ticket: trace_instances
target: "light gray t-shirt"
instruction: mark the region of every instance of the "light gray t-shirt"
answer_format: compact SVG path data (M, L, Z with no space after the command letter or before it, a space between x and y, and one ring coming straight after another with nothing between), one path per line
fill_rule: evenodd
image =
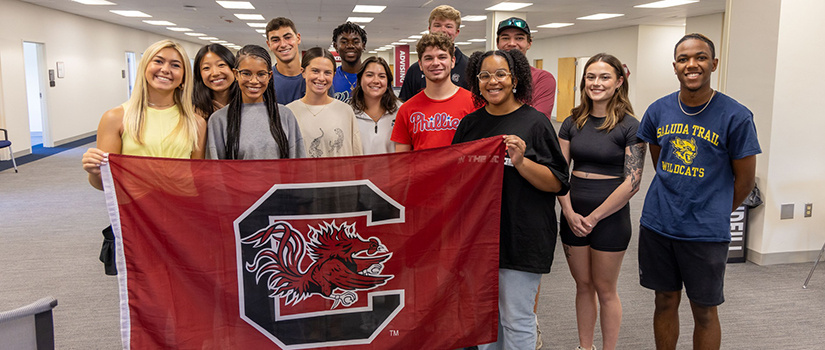
M262 103L244 104L241 111L241 121L239 141L238 159L280 159L280 150L270 130L266 106L262 101ZM225 153L228 106L213 113L208 122L207 141L207 159L229 159ZM289 148L288 152L289 158L306 158L306 152L301 132L296 119L291 110L278 103L281 125L286 135Z

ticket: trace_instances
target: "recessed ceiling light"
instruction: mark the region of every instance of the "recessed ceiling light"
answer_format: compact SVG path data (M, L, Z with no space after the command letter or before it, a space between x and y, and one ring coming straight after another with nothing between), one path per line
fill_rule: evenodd
M184 34L186 34L186 35L198 37L199 36L204 36L207 34L201 33L193 33L195 32L191 33L188 32Z
M168 21L154 20L143 20L143 22L144 22L151 25L164 26L176 26L176 24Z
M228 43L228 42L223 45L230 46L237 46L237 45L233 43Z
M481 15L469 15L461 18L462 21L473 22L483 21L487 19L487 16Z
M413 39L421 39L422 37L422 35L411 35L413 36L409 36L408 38Z
M85 5L115 5L117 4L104 0L71 0Z
M532 30L529 32L533 33L537 33L539 31L537 30Z
M405 43L399 42L393 42L392 45L406 45Z
M413 39L401 39L398 41L403 42L408 42L406 43L413 42L417 42L417 40Z
M227 9L255 9L253 5L249 2L245 1L216 1L218 4Z
M260 14L234 14L236 17L242 20L259 20L263 21L266 19Z
M531 3L507 2L503 2L487 8L484 10L491 11L513 11L526 7L533 5Z
M463 23L462 26L461 24L459 28L464 28L465 26Z
M370 22L375 18L371 17L351 17L347 18L347 21L355 23L368 23Z
M209 41L214 40L218 40L218 38L216 37L199 37L199 39L203 40L207 40Z
M224 40L214 40L210 42L220 44L225 44L228 42Z
M640 5L633 6L636 8L664 8L683 5L693 3L700 2L697 0L661 0L663 1L658 1Z
M455 45L469 45L473 43L470 42L455 42Z
M140 11L120 10L110 10L110 12L126 17L151 17L153 16L147 14Z
M425 31L420 32L421 35L429 34L429 30L425 30Z
M267 23L264 23L254 22L252 23L248 23L247 22L248 26L255 28L265 28L267 25Z
M353 10L352 12L357 13L381 13L386 7L387 6L369 5L356 5Z
M369 53L373 54L377 54L379 52L375 51L369 51Z
M266 32L266 30L264 29L256 29L256 32L263 34L267 33Z
M475 39L471 39L467 41L471 42L486 42L486 39L477 38Z
M193 30L189 28L177 27L167 27L166 29L173 31L182 32L186 32L191 31Z
M550 23L542 25L536 26L539 28L560 28L574 25L574 23L563 23L553 22L555 23Z
M579 20L602 20L607 19L624 16L624 14L606 13L598 13L592 15L580 17L576 18Z

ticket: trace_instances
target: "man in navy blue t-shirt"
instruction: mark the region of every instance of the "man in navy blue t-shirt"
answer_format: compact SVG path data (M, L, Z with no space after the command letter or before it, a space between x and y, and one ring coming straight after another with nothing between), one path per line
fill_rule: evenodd
M641 285L655 291L654 333L657 349L676 349L679 332L678 310L683 285L689 300L694 319L694 348L719 349L721 341L721 329L716 307L724 301L723 284L730 236L730 213L739 206L754 187L756 155L761 152L751 111L733 99L711 88L710 79L718 64L713 43L702 34L687 34L677 43L674 52L674 71L680 83L680 90L657 100L647 109L636 136L648 143L656 173L646 196L641 218L639 241L639 272Z

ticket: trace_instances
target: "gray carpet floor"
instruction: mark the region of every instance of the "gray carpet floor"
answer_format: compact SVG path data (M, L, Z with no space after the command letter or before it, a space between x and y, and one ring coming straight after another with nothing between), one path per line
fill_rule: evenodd
M90 187L80 166L81 155L88 146L73 149L20 166L20 173L16 174L11 170L0 171L0 310L10 310L49 295L56 297L59 303L54 312L56 347L60 349L120 349L117 283L115 278L104 275L98 256L101 240L100 230L108 225L102 193ZM807 290L801 287L812 263L765 266L742 263L728 265L726 281L726 301L720 308L723 331L722 349L825 349L825 264L819 266ZM545 349L574 349L577 344L574 303L575 287L559 246L552 272L543 277L538 313ZM619 349L654 349L652 327L653 293L638 285L636 254L636 232L624 260L619 282L619 292L623 302L624 314ZM678 349L691 349L692 321L685 297L681 311L681 335ZM631 201L633 221L637 227L643 196L653 175L649 168L645 174L644 189ZM597 326L597 347L601 346Z

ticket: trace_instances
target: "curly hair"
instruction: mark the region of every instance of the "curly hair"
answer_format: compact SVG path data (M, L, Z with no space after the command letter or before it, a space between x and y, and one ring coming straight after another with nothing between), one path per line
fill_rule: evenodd
M507 62L511 77L515 82L513 95L517 101L529 105L532 101L532 77L529 63L523 53L516 49L506 51L502 50L493 50L485 52L477 51L472 54L468 61L466 75L470 83L470 90L473 94L474 104L476 108L484 107L487 103L480 91L479 83L479 79L471 79L479 75L483 61L488 57L495 55L503 57Z
M392 88L393 76L389 66L385 59L376 56L369 57L362 63L361 68L357 74L357 83L352 92L352 97L350 101L351 106L358 111L364 111L367 107L363 90L361 87L362 78L368 66L373 63L382 66L386 73L387 82L386 83L387 87L380 100L381 107L388 113L394 113L398 107L398 100Z
M607 114L603 123L597 130L606 130L609 132L627 115L634 116L633 108L629 100L629 83L623 66L619 59L612 55L605 53L600 53L591 57L587 62L584 67L580 85L581 97L581 104L571 110L571 117L576 124L577 128L580 129L584 126L588 118L593 109L593 101L587 94L585 87L586 81L587 70L590 65L597 62L603 62L612 67L618 79L622 78L623 82L613 95L607 105Z
M419 60L423 55L424 51L430 47L435 47L445 51L449 53L450 57L454 57L455 46L452 40L446 35L442 33L429 33L423 35L421 39L420 38L416 45L416 50Z
M345 23L340 25L333 30L332 41L334 43L336 43L339 36L345 33L355 33L360 37L363 44L366 48L367 40L367 34L365 30L358 25L349 21Z

